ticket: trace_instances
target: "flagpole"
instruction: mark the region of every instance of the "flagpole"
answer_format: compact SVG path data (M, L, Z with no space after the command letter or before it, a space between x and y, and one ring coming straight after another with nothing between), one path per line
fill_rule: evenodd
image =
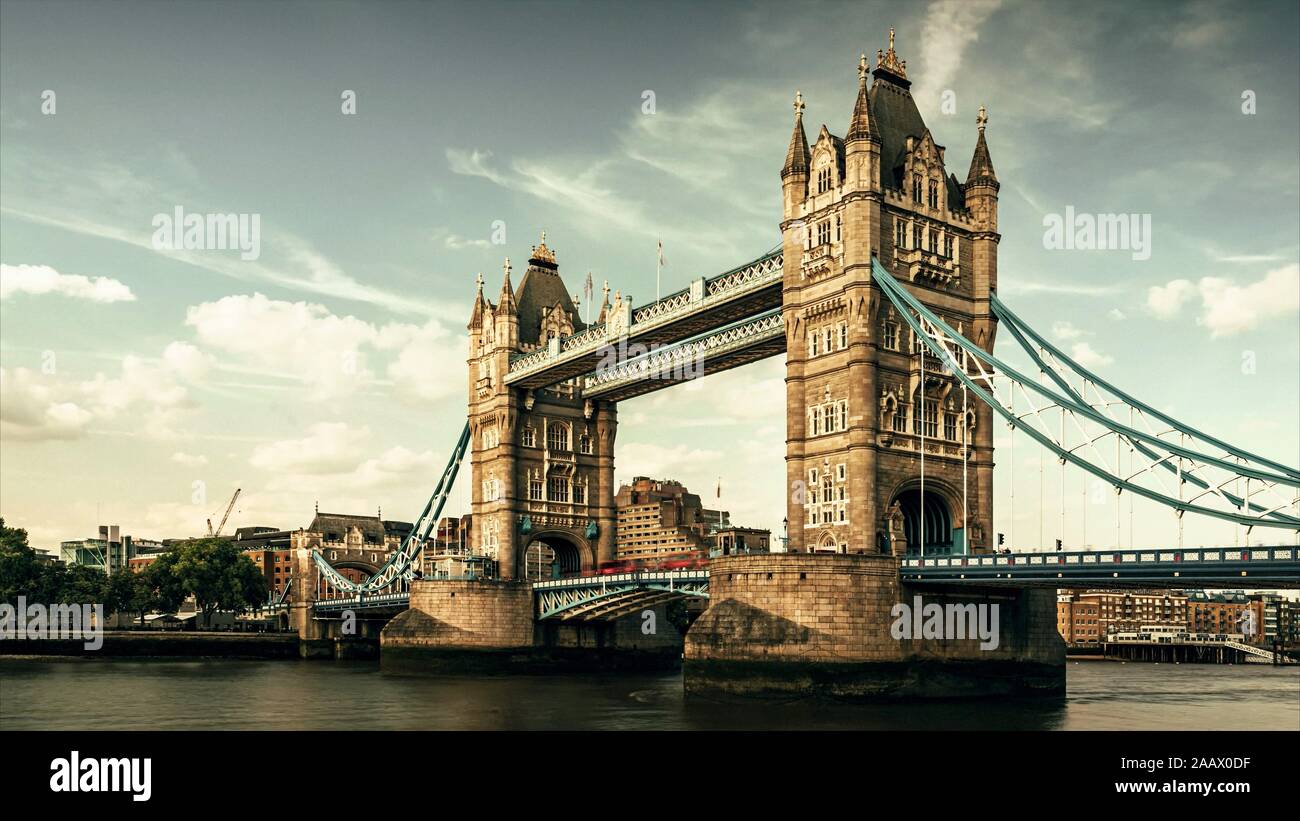
M656 301L658 301L660 297L660 277L662 262L662 242L661 238L657 238L658 246L656 260Z

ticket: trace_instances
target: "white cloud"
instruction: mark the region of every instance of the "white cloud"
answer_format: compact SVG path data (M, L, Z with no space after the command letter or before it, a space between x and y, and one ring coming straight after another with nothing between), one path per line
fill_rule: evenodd
M0 264L0 299L8 299L17 294L23 293L32 295L55 294L102 303L125 301L134 301L136 298L128 286L118 280L102 276L92 278L81 275L60 273L50 266L21 264L17 265Z
M1199 322L1210 329L1212 337L1228 336L1253 328L1262 321L1294 314L1300 311L1300 263L1271 270L1259 281L1241 287L1225 279L1209 277L1204 278L1198 283L1204 307Z
M1107 314L1108 318L1114 321L1122 321L1126 319L1126 314L1121 310L1117 308L1111 308Z
M929 4L921 32L920 57L923 68L914 93L917 99L931 105L935 104L943 90L949 88L958 75L965 48L979 39L979 29L986 19L1002 5L1001 0L937 0Z
M187 467L201 467L208 465L208 459L202 455L194 455L179 451L172 454L171 461Z
M208 360L186 343L174 342L167 347L159 360L151 360L135 355L122 356L120 372L110 375L99 371L91 378L77 381L53 374L41 374L21 368L9 373L2 370L4 386L0 393L0 435L10 439L32 441L77 438L87 432L90 422L127 418L140 421L142 431L150 437L163 438L175 435L174 427L183 412L197 407L186 386L207 372Z
M1163 286L1153 286L1148 289L1146 304L1149 311L1161 319L1170 319L1178 315L1185 303L1194 297L1196 289L1191 281L1184 279L1176 279Z
M234 295L188 308L186 323L195 329L200 343L237 358L244 365L268 368L303 382L310 397L318 399L345 395L376 380L381 358L392 356L382 371L395 382L397 395L423 401L446 397L464 388L461 380L444 378L441 369L446 362L463 360L468 343L431 318L422 326L396 322L378 326L350 315L338 316L320 304L274 300L260 294Z
M1093 368L1102 367L1110 364L1114 361L1112 357L1097 351L1087 342L1076 342L1071 349L1071 358L1086 368Z
M364 455L366 442L371 434L367 427L353 428L344 422L330 423L321 422L310 426L307 436L299 439L282 440L258 446L251 454L250 463L255 467L273 472L312 475L337 473L352 469Z
M460 250L468 248L477 248L484 249L489 248L491 244L487 239L481 238L466 238L454 233L448 233L443 236L443 243L446 248L453 250Z
M91 412L73 402L66 401L59 395L65 393L57 383L27 369L19 368L11 372L0 367L0 437L9 440L25 440L29 441L73 439L82 435L86 426L94 418Z
M1086 332L1074 326L1069 321L1055 321L1052 326L1052 333L1058 340L1067 341L1077 339L1086 334Z
M1179 315L1184 305L1199 296L1202 305L1196 322L1210 330L1212 338L1232 335L1255 328L1260 323L1300 312L1300 264L1290 264L1268 272L1258 281L1242 285L1221 277L1203 277L1195 284L1185 279L1174 280L1163 286L1154 286L1148 290L1147 307L1158 318L1168 320Z

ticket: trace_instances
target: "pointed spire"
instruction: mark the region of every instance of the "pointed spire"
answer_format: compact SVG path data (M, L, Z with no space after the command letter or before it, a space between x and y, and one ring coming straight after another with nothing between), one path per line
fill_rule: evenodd
M967 187L979 181L986 181L997 185L997 179L985 139L985 129L988 120L985 107L981 105L977 118L978 137L966 183Z
M503 266L504 274L503 283L499 299L499 306L509 312L514 313L517 308L510 276L512 268L509 258L507 256Z
M782 170L782 178L798 172L808 173L811 156L802 122L802 115L804 104L801 92L797 91L794 103L795 119L794 128L788 150L785 164Z
M894 45L895 32L891 27L889 35L889 45L887 50L882 52L878 48L876 67L873 71L873 76L880 78L883 74L892 82L904 88L910 86L906 73L906 62L898 58Z
M860 139L869 139L879 142L880 138L871 116L866 78L868 73L868 63L866 55L862 53L858 66L859 76L859 88L858 93L846 138L846 142Z
M477 291L468 328L470 330L476 330L481 328L482 324L482 316L488 304L485 299L483 290L484 280L481 271L476 276Z

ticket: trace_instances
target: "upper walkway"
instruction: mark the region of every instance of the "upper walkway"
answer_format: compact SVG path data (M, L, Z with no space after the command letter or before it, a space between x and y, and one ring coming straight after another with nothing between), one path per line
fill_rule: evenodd
M589 326L573 335L551 339L547 346L512 357L505 382L513 387L540 388L595 371L602 360L613 351L621 363L625 355L619 352L621 345L665 345L686 340L782 306L782 251L775 250L751 262L716 276L696 279L689 287L635 309L629 302L616 306L603 324Z

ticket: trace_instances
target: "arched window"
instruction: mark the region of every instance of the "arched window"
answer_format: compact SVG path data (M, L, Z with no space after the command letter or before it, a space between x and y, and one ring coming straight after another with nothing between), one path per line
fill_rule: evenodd
M560 452L565 452L569 451L569 431L567 425L560 423L551 422L547 428L547 446L549 450Z

